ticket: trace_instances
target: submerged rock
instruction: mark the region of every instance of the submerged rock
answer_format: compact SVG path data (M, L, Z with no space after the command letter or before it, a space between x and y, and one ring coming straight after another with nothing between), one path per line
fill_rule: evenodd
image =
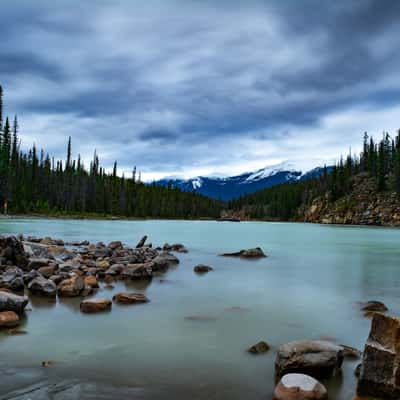
M0 291L0 312L5 311L13 311L17 313L18 314L22 314L25 308L28 303L28 299L26 296L22 296L16 295L12 293L8 293L3 291Z
M248 349L248 352L254 354L259 354L266 353L270 348L270 347L265 341L261 341L256 344L252 346Z
M4 312L0 312L0 329L3 328L14 328L19 325L19 316L13 311L2 311Z
M357 388L357 394L360 396L372 397L377 400L396 400L400 399L400 372L399 368L400 362L400 318L391 317L377 312L373 317L369 336L366 343L363 355L361 367L359 373L359 378Z
M81 302L80 307L80 311L84 313L95 313L100 312L107 311L111 310L112 304L111 300L105 299L91 299L89 300L85 300Z
M305 341L295 341L287 343L279 348L275 362L275 368L276 376L279 377L289 373L302 373L318 379L330 377L336 369L341 367L343 360L343 348L329 342L322 341L303 340Z
M171 245L167 243L165 245L164 243L163 250L166 251L172 251L182 253L187 253L188 251L184 245L179 243L173 244Z
M256 248L240 250L239 252L228 253L224 253L220 255L222 256L229 257L252 258L262 258L266 257L265 252L264 254L263 250L259 247Z
M328 398L328 394L325 386L312 377L307 375L294 373L284 375L276 387L274 393L273 400L324 400Z
M150 301L144 294L138 293L119 293L113 296L113 301L120 304L131 304L146 303Z
M200 264L194 267L194 272L199 273L206 273L212 271L213 269L212 267Z

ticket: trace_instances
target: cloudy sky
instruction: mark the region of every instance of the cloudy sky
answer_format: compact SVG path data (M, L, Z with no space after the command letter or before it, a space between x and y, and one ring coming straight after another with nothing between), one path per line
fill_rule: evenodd
M289 160L303 170L331 161L350 148L358 152L364 130L379 137L384 129L393 132L400 128L400 0L315 1L189 0L136 1L76 0L2 0L0 6L0 81L5 91L6 112L11 115L18 113L23 144L30 147L33 143L59 157L64 157L67 137L71 136L75 155L79 152L87 162L96 148L103 164L108 167L117 159L121 170L130 171L136 164L146 180L165 176L230 175Z

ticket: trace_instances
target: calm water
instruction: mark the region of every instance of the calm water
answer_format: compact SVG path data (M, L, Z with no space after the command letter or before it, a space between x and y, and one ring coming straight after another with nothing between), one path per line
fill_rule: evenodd
M54 304L33 299L24 329L30 333L22 336L0 336L1 367L17 367L16 371L39 366L42 360L55 360L54 366L46 371L56 377L85 379L138 388L137 396L141 398L185 398L189 395L197 399L269 399L272 393L275 350L280 344L297 339L333 337L340 343L362 348L369 330L370 321L361 316L355 301L377 299L384 301L393 314L400 314L399 294L400 274L400 230L377 228L343 227L280 223L233 223L166 221L99 221L15 219L0 221L0 234L20 233L68 239L88 239L92 242L118 240L134 245L145 233L155 245L182 241L188 248L190 253L179 256L182 264L151 282L117 283L114 290L102 289L97 296L111 298L114 292L128 289L145 293L152 300L148 304L128 307L114 306L111 314L83 315L78 310L79 299L73 299ZM330 393L330 399L349 400L354 392L353 372L357 362L345 361L343 375L326 383ZM261 246L270 255L266 259L251 261L218 257L217 253ZM273 346L267 355L251 356L244 350L262 338ZM18 385L18 373L11 378L0 377L0 397ZM193 266L199 263L211 265L216 270L204 276L194 275ZM187 319L188 315L208 318L199 321Z

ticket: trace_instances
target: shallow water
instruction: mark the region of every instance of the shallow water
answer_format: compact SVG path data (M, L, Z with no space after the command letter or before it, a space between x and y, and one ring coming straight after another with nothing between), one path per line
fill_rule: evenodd
M20 233L74 240L87 239L92 242L118 240L133 245L146 233L154 245L182 241L188 248L190 253L179 255L181 264L149 282L116 283L114 290L102 289L96 296L112 298L112 293L127 289L145 293L152 300L148 304L133 306L114 306L109 314L83 315L78 311L79 299L64 300L58 304L32 298L24 328L29 334L18 336L0 336L1 367L22 369L40 366L42 360L55 360L50 374L66 379L75 378L141 389L140 394L132 398L186 398L188 394L195 399L269 399L274 386L274 361L276 348L289 340L330 337L340 343L362 348L369 331L370 321L359 312L356 302L373 299L384 301L392 314L399 314L398 290L400 281L400 229L326 226L304 224L247 222L235 223L179 221L101 221L26 219L0 220L0 234ZM326 382L332 400L349 400L354 393L355 383L353 373L357 362L344 361L343 374ZM259 246L269 254L268 258L256 261L218 257L218 253ZM244 350L259 340L265 340L273 347L266 355L252 356ZM195 275L192 267L199 263L213 266L215 270L203 276ZM8 379L0 385L0 397L16 387L18 379Z

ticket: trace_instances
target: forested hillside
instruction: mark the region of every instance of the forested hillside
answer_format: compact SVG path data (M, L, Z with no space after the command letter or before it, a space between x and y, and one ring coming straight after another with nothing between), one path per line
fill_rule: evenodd
M100 163L96 152L90 165L87 169L81 161L80 156L76 159L72 159L71 139L68 140L66 159L57 161L34 146L27 152L20 151L19 128L17 117L11 120L3 115L3 91L0 85L0 212L16 213L77 214L86 215L91 214L136 217L186 218L218 217L221 206L219 202L200 195L181 191L170 187L147 186L136 177L136 167L130 177L118 177L116 161L112 173L107 173Z
M281 185L246 196L229 203L228 208L231 212L244 214L251 218L262 219L295 220L315 222L340 223L397 224L400 220L400 130L396 136L391 137L388 133L384 133L382 139L377 142L365 132L362 153L358 156L348 155L346 159L341 158L339 163L333 167L329 174L327 167L321 177L300 182Z

